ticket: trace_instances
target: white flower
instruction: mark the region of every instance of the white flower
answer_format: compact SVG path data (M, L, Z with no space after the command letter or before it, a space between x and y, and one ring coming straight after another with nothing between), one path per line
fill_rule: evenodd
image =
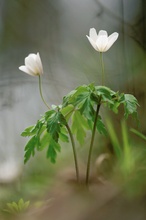
M106 52L114 43L117 39L119 35L117 32L115 32L109 36L108 35L106 31L104 30L100 30L98 34L98 36L96 30L93 28L91 28L89 32L89 36L86 35L89 41L95 50L99 52Z
M41 60L39 53L35 54L32 53L28 55L25 59L25 65L19 67L20 70L30 75L34 76L38 76L43 74L43 68Z

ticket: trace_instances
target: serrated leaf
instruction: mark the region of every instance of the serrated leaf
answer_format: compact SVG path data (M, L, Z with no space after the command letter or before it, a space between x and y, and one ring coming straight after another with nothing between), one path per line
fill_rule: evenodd
M45 120L46 120L51 117L51 115L55 113L56 112L53 108L53 110L48 110L50 111L45 112Z
M87 90L86 92L86 90L80 94L76 97L75 104L75 106L79 106L79 109L81 105L89 98L91 93Z
M74 110L75 109L73 105L72 106L71 104L61 109L61 113L62 113L66 120L67 122L69 120Z
M92 92L90 95L91 100L95 102L96 104L99 103L100 99L98 95Z
M22 198L18 201L18 204L19 210L22 210L24 206L24 202Z
M14 202L10 203L7 203L7 209L2 210L11 214L15 214L20 213L20 212L26 210L24 209L28 208L30 202L29 201L25 202L24 201L22 198L17 202L19 203Z
M45 148L48 147L49 143L51 139L51 136L47 131L46 129L41 136L40 143L39 151L41 151Z
M95 111L93 107L93 104L90 98L88 97L84 102L82 106L79 110L80 110L81 114L85 114L83 115L89 120L93 120L94 114L95 116Z
M68 105L69 104L69 100L72 98L76 91L76 89L72 91L65 96L63 98L63 105L62 106L64 107Z
M72 101L72 105L75 105L81 113L81 114L85 114L84 115L87 119L92 120L92 119L94 116L95 110L94 112L94 108L95 102L97 105L97 99L99 102L99 97L94 94L93 92L95 89L94 85L92 84L88 85L90 86L86 86L84 85L83 87L79 87L79 89L77 91L74 95L76 98L74 100L74 104ZM94 99L93 97L94 95ZM95 98L96 96L96 100Z
M35 134L35 129L34 131L35 126L33 125L34 126L30 126L25 129L21 134L21 136L26 137L27 136L31 136Z
M88 86L87 85L84 85L77 87L75 92L72 97L73 97L73 99L77 98L78 96L84 93L88 92ZM69 101L72 102L72 101L73 100Z
M54 112L47 120L47 130L55 141L58 142L59 135L61 126L67 123L66 122L66 121L64 117L61 113L62 112Z
M100 134L105 134L103 135L107 136L107 131L105 126L102 120L100 115L99 115L97 120L96 127L98 131Z
M86 92L89 93L90 88L91 90L91 85L87 86L88 85L83 85L78 87L70 93L65 97L64 96L65 102L63 100L64 105L63 103L63 107L68 106L66 105L71 104L75 106L79 103L77 102L81 102L78 100L77 100L80 95L83 95L84 96Z
M65 127L62 127L59 134L59 139L63 142L67 142L68 143L69 142L68 133Z
M25 163L30 159L30 157L35 155L35 151L36 143L37 141L36 136L33 136L28 142L25 147L24 164Z
M30 157L35 155L35 149L39 151L40 151L49 146L50 146L50 148L49 152L51 151L54 156L49 156L51 159L51 161L55 162L56 158L56 151L60 149L60 145L57 144L59 140L59 138L63 140L64 141L68 142L68 136L64 133L63 132L62 127L66 125L66 120L62 113L58 110L60 109L58 107L57 110L50 110L45 113L45 117L44 115L40 120L39 119L36 125L26 129L25 133L24 134L29 133L29 134L33 132L33 136L32 137L28 142L25 147L24 162L25 164L30 158ZM54 149L52 146L51 148L53 142L54 144Z
M82 146L84 144L84 140L86 136L86 130L90 128L89 127L88 123L86 119L83 115L81 115L79 111L75 111L72 117L72 127L71 127L73 134L75 134L77 139Z
M59 144L57 143L52 139L51 138L47 152L47 158L49 158L52 163L55 163L56 162L57 152L60 152L61 148Z
M101 97L101 102L110 104L114 104L113 99L113 95L116 93L114 91L107 87L103 86L96 86L95 89L96 87L96 91L97 95Z
M42 133L42 128L45 122L45 121L43 116L41 119L37 121L36 125L31 126L27 128L22 132L21 136L25 136L23 137L28 136L34 136L32 135L37 134L41 131Z
M125 114L125 118L128 118L129 114L131 114L136 115L137 113L137 106L139 106L137 99L132 95L130 94L125 94L124 97L124 103L123 101L124 105L125 112L124 116Z

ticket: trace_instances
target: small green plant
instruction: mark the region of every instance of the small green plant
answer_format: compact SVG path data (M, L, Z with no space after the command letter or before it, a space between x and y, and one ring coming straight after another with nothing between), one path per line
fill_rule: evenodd
M125 120L122 120L121 125L121 133L118 135L113 125L110 120L107 120L107 127L114 153L113 167L112 174L112 178L125 188L127 192L130 196L143 194L145 190L146 178L145 174L146 172L146 162L145 158L146 152L145 147L138 142L138 144L130 139L130 134ZM142 134L134 129L129 129L131 130L135 133L141 137Z
M129 138L128 132L125 120L124 119L121 123L121 130L122 136L121 140L124 142L122 144L121 141L120 142L118 136L111 122L112 121L107 120L107 124L109 135L111 142L111 143L113 147L114 154L116 158L116 163L118 163L120 168L120 171L124 177L129 177L130 173L134 172L136 167L136 162L135 158L133 154L134 153L134 149L132 147L130 143Z
M36 124L27 128L22 132L22 136L27 136L31 138L26 145L25 148L24 162L26 163L30 158L30 157L35 155L35 151L41 151L46 149L47 153L46 153L48 160L49 158L52 163L56 163L57 155L61 150L61 142L67 142L71 141L72 146L75 165L77 181L80 179L79 174L78 160L76 150L74 137L82 147L84 144L87 131L91 131L91 139L89 148L89 152L87 161L86 180L85 179L87 186L89 182L91 158L92 154L93 146L96 131L98 131L100 134L107 135L107 131L101 116L100 113L101 106L105 107L117 114L120 105L124 105L124 115L127 120L129 114L134 115L132 116L137 117L137 108L138 104L137 100L133 95L116 92L112 90L104 85L105 78L103 58L103 52L106 52L118 38L118 33L114 33L108 37L106 31L100 31L98 35L93 27L87 37L94 49L100 53L100 58L102 73L102 85L98 86L92 83L88 85L83 85L76 88L64 97L60 106L52 106L52 108L47 104L44 98L42 93L41 82L41 77L43 74L43 69L39 53L35 54L31 54L25 58L25 65L18 68L30 75L39 77L39 88L41 97L48 110L37 122Z
M6 206L7 206L3 211L8 213L11 214L18 214L24 211L29 207L30 201L23 202L25 201L21 198L18 202L19 203L14 202L10 203L7 203Z

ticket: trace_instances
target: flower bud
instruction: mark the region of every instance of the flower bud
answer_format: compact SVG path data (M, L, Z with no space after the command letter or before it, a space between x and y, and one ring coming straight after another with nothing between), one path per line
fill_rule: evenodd
M38 76L43 74L43 68L41 60L39 53L35 54L32 53L28 55L25 59L25 65L20 66L19 69L24 72L30 75L34 76Z

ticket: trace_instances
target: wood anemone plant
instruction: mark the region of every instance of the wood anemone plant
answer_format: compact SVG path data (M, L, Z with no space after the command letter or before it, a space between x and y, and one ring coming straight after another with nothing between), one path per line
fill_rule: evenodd
M62 101L61 105L49 107L44 98L42 93L41 82L41 78L43 71L41 60L38 54L34 56L30 55L25 59L25 63L26 67L20 68L23 71L29 74L35 76L39 76L39 84L40 94L42 99L48 110L37 122L36 124L31 126L27 128L22 132L22 136L29 136L30 139L26 145L25 148L24 162L26 163L30 158L30 157L35 155L35 151L41 151L46 149L47 153L46 152L47 157L52 163L56 163L57 155L61 149L61 142L69 142L69 138L70 139L72 147L75 165L76 175L77 180L79 183L80 179L77 154L75 144L75 138L83 147L87 131L91 131L91 138L88 157L86 175L86 185L89 185L90 169L91 159L93 147L96 131L103 135L107 135L107 131L100 114L100 107L103 106L107 108L117 114L119 106L122 105L124 106L124 112L125 118L128 118L129 114L134 115L132 116L137 117L137 108L138 104L137 100L133 95L116 92L105 86L104 85L104 66L102 53L108 50L116 40L118 37L118 33L114 33L108 37L106 31L100 31L98 35L94 29L90 29L90 32L88 38L91 44L96 50L100 52L100 57L102 73L102 86L97 86L92 83L88 85L83 85L76 88L64 97ZM31 73L36 73L34 74L30 74Z

